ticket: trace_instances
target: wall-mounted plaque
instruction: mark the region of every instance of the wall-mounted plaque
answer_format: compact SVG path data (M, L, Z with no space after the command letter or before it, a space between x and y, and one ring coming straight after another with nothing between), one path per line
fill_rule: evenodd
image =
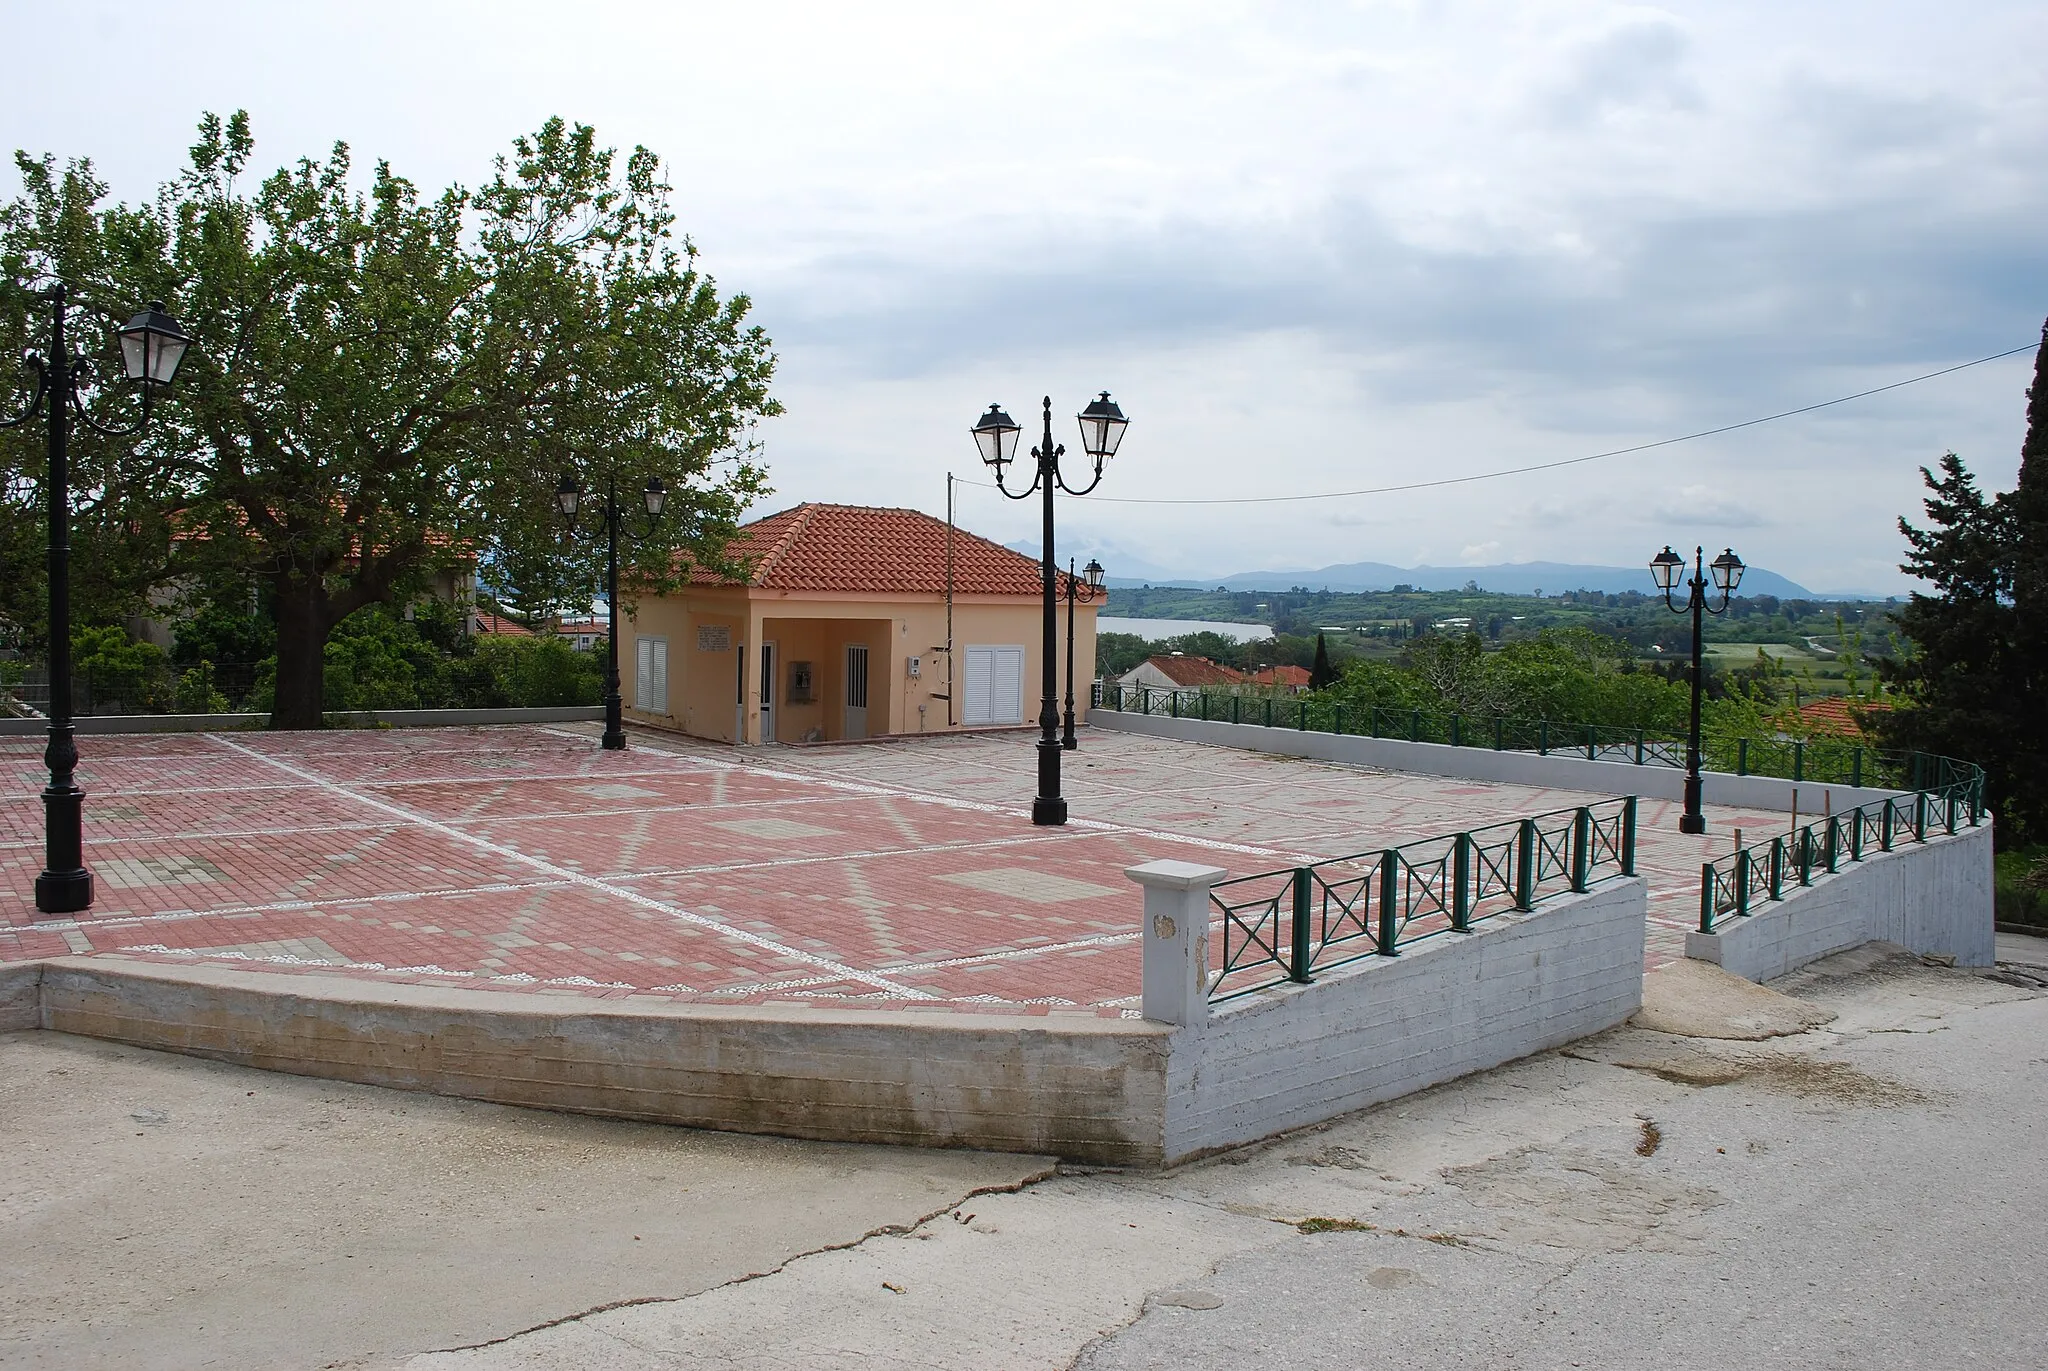
M696 631L696 647L699 652L725 652L732 650L732 634L729 626L700 625Z

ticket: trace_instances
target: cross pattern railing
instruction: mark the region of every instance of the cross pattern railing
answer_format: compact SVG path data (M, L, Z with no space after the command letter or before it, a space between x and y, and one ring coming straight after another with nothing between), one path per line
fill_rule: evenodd
M1372 957L1396 957L1407 947L1439 935L1469 933L1474 924L1503 913L1530 910L1547 898L1588 890L1602 881L1635 874L1636 798L1629 796L1406 844L1222 881L1210 891L1221 937L1213 940L1208 996L1215 1003L1289 983L1309 983L1316 975Z
M1325 698L1192 688L1128 687L1106 686L1098 707L1113 711L1505 751L1681 769L1686 765L1686 742L1642 728L1435 712L1420 709L1349 705ZM1969 764L1922 753L1888 753L1845 738L1758 738L1721 736L1710 732L1701 741L1704 770L1822 784L1934 790L1962 780Z
M1977 827L1985 818L1983 770L1969 763L1927 754L1911 754L1910 772L1934 784L1869 801L1850 810L1829 814L1702 866L1700 930L1711 933L1733 918L1746 917L1765 904L1790 899L1820 876L1837 872L1843 862L1859 862L1908 842L1925 843L1931 829L1953 835L1963 827Z

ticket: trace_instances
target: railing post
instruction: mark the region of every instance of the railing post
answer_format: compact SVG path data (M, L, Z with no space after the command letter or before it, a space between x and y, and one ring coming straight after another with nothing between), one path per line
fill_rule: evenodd
M1209 722L1209 710L1208 701L1210 697L1208 690L1203 690L1198 694L1199 706L1199 716L1201 721Z
M1793 746L1794 757L1793 764L1793 778L1794 783L1803 781L1804 742L1800 740L1795 740Z
M1375 704L1370 707L1370 721L1368 732L1376 739L1383 736L1381 728L1381 707Z
M1574 893L1584 893L1588 887L1589 849L1590 845L1591 815L1590 808L1581 806L1576 812L1573 823L1571 857L1571 888Z
M1915 795L1914 836L1916 842L1924 842L1926 834L1927 804L1927 796L1925 790L1917 790Z
M1504 750L1504 730L1505 720L1504 716L1496 715L1494 719L1493 740L1493 750L1498 751Z
M1635 764L1640 766L1645 764L1645 731L1639 728L1636 733L1635 750Z
M1523 819L1519 831L1515 896L1517 909L1523 911L1532 910L1535 896L1535 867L1537 838L1536 825L1534 819Z
M1850 859L1853 863L1863 860L1863 821L1864 807L1860 806L1851 813L1849 833Z
M1630 877L1636 876L1636 849L1638 797L1631 795L1624 798L1621 864L1623 876Z
M1855 787L1862 786L1863 758L1864 748L1859 745L1852 748L1852 767L1851 784Z
M1837 870L1838 832L1839 818L1831 813L1827 818L1823 850L1823 865L1826 872L1833 875Z
M1749 774L1748 763L1749 738L1743 737L1738 739L1737 764L1737 776L1745 776Z
M1548 719L1539 719L1539 755L1547 756L1549 748Z
M1298 731L1307 731L1308 725L1308 701L1304 698L1299 701L1298 720Z
M1419 741L1421 711L1418 707L1411 711L1409 735L1409 742Z
M1204 1020L1208 1015L1209 970L1207 958L1207 933L1213 887L1229 875L1225 869L1172 860L1161 860L1126 869L1126 876L1144 888L1142 1016L1183 1026Z
M1333 732L1341 736L1344 732L1344 709L1342 703L1338 703L1333 706Z
M1169 712L1171 717L1176 719L1180 717L1179 709L1180 691L1175 688L1170 694Z
M1232 724L1238 724L1242 723L1242 695L1232 694Z
M1812 827L1811 823L1800 830L1796 839L1799 884L1803 887L1811 885L1813 858L1812 845Z
M1773 837L1767 874L1769 898L1773 901L1782 900L1785 839L1781 835Z
M1710 862L1702 865L1701 889L1700 932L1712 933L1715 917L1715 886L1716 874L1714 864Z
M1292 891L1292 911L1289 968L1289 980L1303 984L1310 983L1312 884L1314 877L1311 868L1304 866L1295 869Z
M1895 810L1893 798L1889 795L1884 798L1880 829L1880 851L1891 852L1894 840L1894 818Z
M1735 905L1738 915L1747 916L1749 912L1748 905L1748 896L1750 885L1750 868L1752 860L1748 849L1740 849L1736 854L1734 864Z
M1469 833L1460 832L1455 839L1451 924L1453 931L1466 932L1470 931L1470 882L1472 862L1472 841Z
M1378 954L1389 958L1398 955L1396 944L1398 929L1396 914L1401 902L1401 883L1400 879L1401 857L1397 850L1389 849L1382 852L1380 873L1381 883L1377 946Z
M1952 786L1948 791L1946 806L1946 832L1952 836L1957 832L1958 798L1955 790Z
M1451 716L1450 733L1450 746L1462 746L1462 715L1455 713Z
M1588 723L1587 728L1587 757L1588 761L1597 760L1597 725Z

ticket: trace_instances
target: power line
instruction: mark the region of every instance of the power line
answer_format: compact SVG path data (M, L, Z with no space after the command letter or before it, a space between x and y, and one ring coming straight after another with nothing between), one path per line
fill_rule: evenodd
M1958 372L1975 366L2034 350L2039 344L2031 342L2026 345L1864 391L1752 419L1638 445L1571 458L1470 475L1372 488L1302 494L1247 497L1155 498L1090 495L1090 503L1131 503L1161 505L1237 505L1310 501L1403 492L1483 481L1561 468L1646 451L1736 431L1854 401ZM959 484L996 489L992 483L956 478Z

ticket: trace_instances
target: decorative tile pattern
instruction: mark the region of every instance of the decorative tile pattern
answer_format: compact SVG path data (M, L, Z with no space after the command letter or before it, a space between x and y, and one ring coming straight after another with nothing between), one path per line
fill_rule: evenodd
M629 752L601 752L594 728L575 726L297 734L102 736L82 740L88 863L98 876L97 906L78 920L38 920L31 892L41 862L40 739L0 739L0 961L67 955L231 964L279 975L339 975L523 993L1117 1017L1137 1012L1142 896L1121 874L1127 866L1167 856L1247 872L1346 855L1585 800L1575 793L1439 780L1095 732L1066 761L1072 822L1059 830L1030 825L1034 739L1024 732L897 740L839 747L739 749L638 732ZM1696 909L1699 863L1742 825L1753 840L1784 817L1712 810L1710 840L1676 834L1677 805L1643 803L1641 865L1652 878L1650 962L1676 958Z

